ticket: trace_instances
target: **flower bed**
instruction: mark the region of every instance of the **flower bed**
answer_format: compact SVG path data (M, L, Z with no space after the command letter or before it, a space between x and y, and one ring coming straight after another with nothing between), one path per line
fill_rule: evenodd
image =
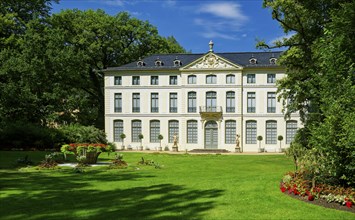
M296 173L290 172L285 175L280 183L280 188L281 192L286 193L290 195L299 197L310 202L320 200L326 201L328 203L337 203L341 206L345 206L355 213L355 205L354 207L355 199L355 190L352 188L347 188L331 186L326 184L319 184L312 186L312 181L306 179L304 173Z
M85 157L84 163L91 164L95 164L97 161L98 156L103 152L108 152L108 153L112 152L115 148L111 145L103 144L92 143L94 144L82 143L70 143L72 144L68 144L62 145L61 150L64 154L66 158L66 154L73 154L77 156L78 157Z

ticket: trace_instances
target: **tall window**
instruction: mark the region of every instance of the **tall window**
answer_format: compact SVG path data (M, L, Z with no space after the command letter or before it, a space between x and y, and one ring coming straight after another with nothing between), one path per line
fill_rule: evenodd
M216 84L217 82L217 76L215 75L207 75L206 78L206 84Z
M257 122L255 121L246 121L246 144L256 144L257 141L256 137L257 131Z
M120 76L115 76L114 79L114 85L122 85L122 77Z
M160 121L156 120L152 120L151 122L150 120L150 142L153 143L158 143L160 140L159 141L158 137L160 133Z
M231 74L229 75L227 75L226 78L226 83L229 84L235 84L235 75Z
M247 74L247 83L249 83L254 84L256 81L255 74Z
M178 84L177 81L177 76L170 76L169 79L169 84L172 85L177 85Z
M229 120L225 122L225 143L228 144L235 144L236 128L236 121L234 120Z
M188 95L188 112L196 112L196 92L189 92Z
M277 122L275 121L266 121L266 144L277 144Z
M196 84L196 76L194 75L189 75L188 78L188 84Z
M172 113L176 113L177 111L177 95L178 97L177 93L170 93L169 107L169 111Z
M133 93L132 96L132 112L140 112L140 93Z
M293 140L297 131L297 121L287 121L286 124L286 144L290 144Z
M139 136L141 133L142 127L141 127L142 125L140 120L133 120L132 123L132 127L131 125L132 130L131 135L132 133L132 142L140 142Z
M114 96L114 112L122 112L122 94L120 93L115 93Z
M151 76L151 85L159 85L159 76Z
M197 121L195 120L191 120L187 121L187 143L197 143Z
M159 94L157 93L151 93L151 112L159 112Z
M256 107L255 92L248 92L247 95L247 112L250 113L255 113L256 111Z
M235 92L231 91L230 91L226 93L226 112L235 112Z
M217 108L217 93L212 91L210 92L206 92L206 110L210 112L216 112Z
M123 121L121 120L114 120L114 142L120 142L123 140L120 137L120 136L123 132Z
M276 81L276 75L274 74L267 74L267 83L275 83Z
M267 112L270 113L275 113L276 111L276 93L274 92L268 92L267 95Z
M140 85L140 76L132 76L132 85Z
M174 135L180 136L179 135L179 122L176 120L170 120L168 125L169 127L169 135L168 139L169 143L173 143Z

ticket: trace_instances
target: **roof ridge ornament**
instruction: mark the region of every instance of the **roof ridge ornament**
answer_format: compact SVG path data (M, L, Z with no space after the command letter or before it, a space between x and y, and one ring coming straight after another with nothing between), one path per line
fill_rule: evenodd
M212 40L210 40L209 45L209 49L210 47L209 52L213 52L213 48L214 44Z

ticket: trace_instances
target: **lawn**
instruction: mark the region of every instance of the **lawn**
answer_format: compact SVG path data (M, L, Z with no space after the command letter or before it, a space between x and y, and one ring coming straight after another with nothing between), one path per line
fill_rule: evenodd
M16 159L27 154L35 161L41 160L46 152L1 152L0 153L0 219L355 219L355 214L347 212L323 208L294 199L283 194L279 191L279 182L284 173L293 169L292 162L283 155L191 155L124 153L124 159L130 166L126 169L108 169L107 167L87 168L84 173L76 173L70 167L53 170L37 170L33 168L13 168ZM153 160L161 165L163 169L156 169L152 166L145 166L136 164L142 156L146 159ZM100 156L100 161L106 161L114 156L109 157L105 153Z

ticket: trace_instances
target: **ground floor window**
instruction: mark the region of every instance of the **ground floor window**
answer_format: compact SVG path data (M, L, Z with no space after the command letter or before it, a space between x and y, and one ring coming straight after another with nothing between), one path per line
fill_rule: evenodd
M257 122L255 121L246 121L246 144L256 144L257 138L256 140Z
M150 142L153 143L158 143L160 141L158 137L160 133L160 121L156 120L152 120L151 122L150 120Z
M168 139L169 143L173 143L174 137L174 135L179 136L179 122L176 120L172 120L170 121L169 122L169 135Z
M123 121L121 120L114 120L114 142L120 142L123 140L120 137L120 136L123 132Z
M266 124L266 144L276 144L277 142L277 122L275 121L267 121Z
M286 144L290 144L292 142L297 131L297 121L287 121L286 124Z
M141 127L141 121L139 120L135 120L133 121L132 122L132 133L131 131L132 137L132 142L140 142L139 136L141 133L142 128Z
M195 120L189 120L191 121L187 121L187 143L197 143L197 121Z
M229 120L225 122L225 143L228 144L233 144L235 143L236 129L236 121L232 120Z

